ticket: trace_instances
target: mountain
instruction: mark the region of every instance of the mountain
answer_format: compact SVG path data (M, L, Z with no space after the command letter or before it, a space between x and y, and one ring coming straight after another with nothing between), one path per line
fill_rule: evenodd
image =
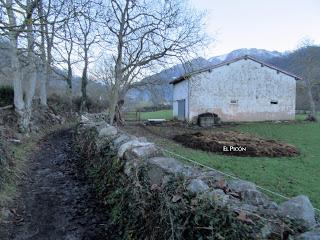
M258 59L264 61L271 59L271 58L280 57L286 54L275 51L268 51L263 49L249 48L241 48L243 49L238 49L231 52L230 53L218 56L214 56L214 57L207 59L213 64L218 64L222 62L231 60L245 55L249 55Z

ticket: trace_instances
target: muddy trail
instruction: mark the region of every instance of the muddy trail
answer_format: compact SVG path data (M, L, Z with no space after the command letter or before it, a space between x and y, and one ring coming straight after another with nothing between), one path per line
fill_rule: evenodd
M28 171L27 176L20 187L20 194L11 210L12 214L8 220L0 225L0 239L27 240L45 240L70 240L109 239L105 236L106 230L107 220L97 199L95 199L92 187L88 184L83 175L77 168L77 155L72 148L72 130L67 129L54 132L45 137L34 153L30 161L30 167Z

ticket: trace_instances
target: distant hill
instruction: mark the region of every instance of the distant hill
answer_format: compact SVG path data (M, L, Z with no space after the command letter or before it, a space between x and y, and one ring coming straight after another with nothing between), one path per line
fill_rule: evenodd
M213 57L207 60L214 64L218 64L222 62L231 60L245 55L249 55L263 61L269 60L269 59L277 57L281 57L285 55L286 54L275 51L269 51L262 49L251 48L247 49L248 48L241 48L243 49L238 49L231 52L227 54Z

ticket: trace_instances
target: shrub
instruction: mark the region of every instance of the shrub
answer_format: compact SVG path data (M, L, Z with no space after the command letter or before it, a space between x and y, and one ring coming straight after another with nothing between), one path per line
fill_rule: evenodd
M106 109L108 104L104 102L105 103L92 100L90 97L87 97L87 101L86 106L88 110L88 112L94 113L97 112L101 112ZM74 110L78 112L80 111L81 101L81 97L74 97L73 100Z
M13 105L14 101L14 91L12 87L10 86L0 86L0 107L1 107L9 105Z

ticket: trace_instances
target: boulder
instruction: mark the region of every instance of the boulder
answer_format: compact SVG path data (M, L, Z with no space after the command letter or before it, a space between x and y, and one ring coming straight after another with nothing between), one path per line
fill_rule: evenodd
M314 230L303 233L296 237L296 240L320 240L320 228L316 229L314 229Z
M264 206L272 204L271 203L271 201L267 198L268 197L259 191L251 189L248 189L241 192L241 194L242 198L245 203L254 205L255 206L264 205Z
M193 193L198 193L207 191L209 188L209 187L205 182L200 179L192 179L188 185L187 188L187 190Z
M117 135L118 131L115 127L111 126L108 126L104 127L101 129L99 131L98 137L101 138L105 137L112 138Z
M139 140L133 140L129 141L121 145L120 146L118 150L118 156L119 158L123 158L126 151L135 147L141 147L145 146L152 145L152 143L137 141Z
M310 227L314 226L316 224L315 215L315 211L308 197L303 195L299 195L299 196L293 198L279 205L279 212L281 216L288 217L292 219L301 220L303 221L305 226L309 228Z
M254 183L242 180L232 180L228 182L228 186L232 191L236 192L240 192L240 193L247 190L257 190L256 187L256 185Z
M80 121L81 123L85 123L89 122L89 118L85 117L87 116L81 115Z
M115 139L114 139L113 143L116 148L117 148L122 144L129 141L130 139L130 137L128 135L124 134L120 134L120 136L119 136Z
M213 182L219 181L225 178L224 177L221 173L220 173L216 171L211 170L209 171L203 172L200 174L204 177L201 178L205 179L204 178L208 181Z
M154 165L158 167L164 171L164 172L177 175L178 174L182 174L185 170L184 165L175 159L174 158L162 157L152 157L154 158L149 158L147 161L150 165Z
M134 147L125 151L124 155L124 159L128 160L136 158L145 159L162 155L162 151L152 143L152 144L147 145L143 146Z
M224 191L220 189L216 189L214 190L209 192L208 195L211 200L215 202L219 205L221 206L225 206L229 201L230 200L230 196L224 193Z
M159 156L151 158L150 158L146 160L148 164L152 167L152 166L156 166L157 167L167 174L177 175L181 175L188 178L197 176L199 174L198 173L197 169L195 169L189 166L187 166L183 164L179 161L173 158Z

